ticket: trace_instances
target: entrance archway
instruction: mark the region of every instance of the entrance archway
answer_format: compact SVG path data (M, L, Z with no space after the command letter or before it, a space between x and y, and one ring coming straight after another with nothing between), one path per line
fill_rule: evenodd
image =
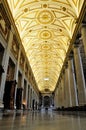
M44 96L44 107L48 107L46 108L50 107L50 97L48 96Z

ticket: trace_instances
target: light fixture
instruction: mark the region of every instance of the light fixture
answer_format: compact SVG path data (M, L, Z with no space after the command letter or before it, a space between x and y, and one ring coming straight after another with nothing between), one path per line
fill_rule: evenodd
M47 81L50 79L47 77L45 77L44 80Z

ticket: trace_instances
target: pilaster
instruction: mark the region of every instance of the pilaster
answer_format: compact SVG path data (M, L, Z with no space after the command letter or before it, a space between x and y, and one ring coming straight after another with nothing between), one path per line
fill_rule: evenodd
M74 47L74 59L75 63L76 77L77 81L78 95L79 105L84 105L86 102L86 88L84 76L82 62L80 52L79 45L75 44Z

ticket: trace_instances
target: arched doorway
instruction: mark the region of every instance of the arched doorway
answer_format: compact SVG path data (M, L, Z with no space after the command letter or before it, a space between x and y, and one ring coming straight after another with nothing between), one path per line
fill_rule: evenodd
M49 108L50 106L50 97L48 96L44 96L44 106L45 108Z

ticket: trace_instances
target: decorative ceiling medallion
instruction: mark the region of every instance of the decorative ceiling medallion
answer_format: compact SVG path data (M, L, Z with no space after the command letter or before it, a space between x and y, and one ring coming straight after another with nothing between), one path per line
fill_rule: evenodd
M39 33L39 37L44 40L47 40L52 38L52 33L48 30L43 30Z
M79 19L80 14L84 12L82 8L86 0L2 0L1 3L3 3L5 8L5 5L7 13L9 10L8 5L5 4L8 2L9 5L13 15L14 20L20 35L22 43L25 49L26 54L33 72L39 91L46 93L47 93L48 89L53 92L56 86L59 79L64 62L66 57L65 53L68 51L71 44L72 36L75 36L76 32L75 29L77 26L76 19ZM24 69L24 60L23 51L20 57L20 64ZM50 80L46 81L42 80L46 77L49 77ZM34 84L34 80L33 78L33 82L30 76L29 80ZM29 76L31 72L32 71L30 71ZM1 13L3 12L2 10Z
M43 44L41 48L41 49L46 50L50 50L51 48L49 45L45 44Z
M49 6L46 4L41 5L44 7L42 8L47 8Z
M25 7L24 12L28 12L28 8L26 8Z
M51 58L52 57L48 54L44 54L42 57L42 58L47 59ZM47 62L44 64L48 64L48 60Z
M46 24L50 24L54 22L55 17L53 12L49 10L42 10L38 12L37 17L37 21L41 24L45 25Z

